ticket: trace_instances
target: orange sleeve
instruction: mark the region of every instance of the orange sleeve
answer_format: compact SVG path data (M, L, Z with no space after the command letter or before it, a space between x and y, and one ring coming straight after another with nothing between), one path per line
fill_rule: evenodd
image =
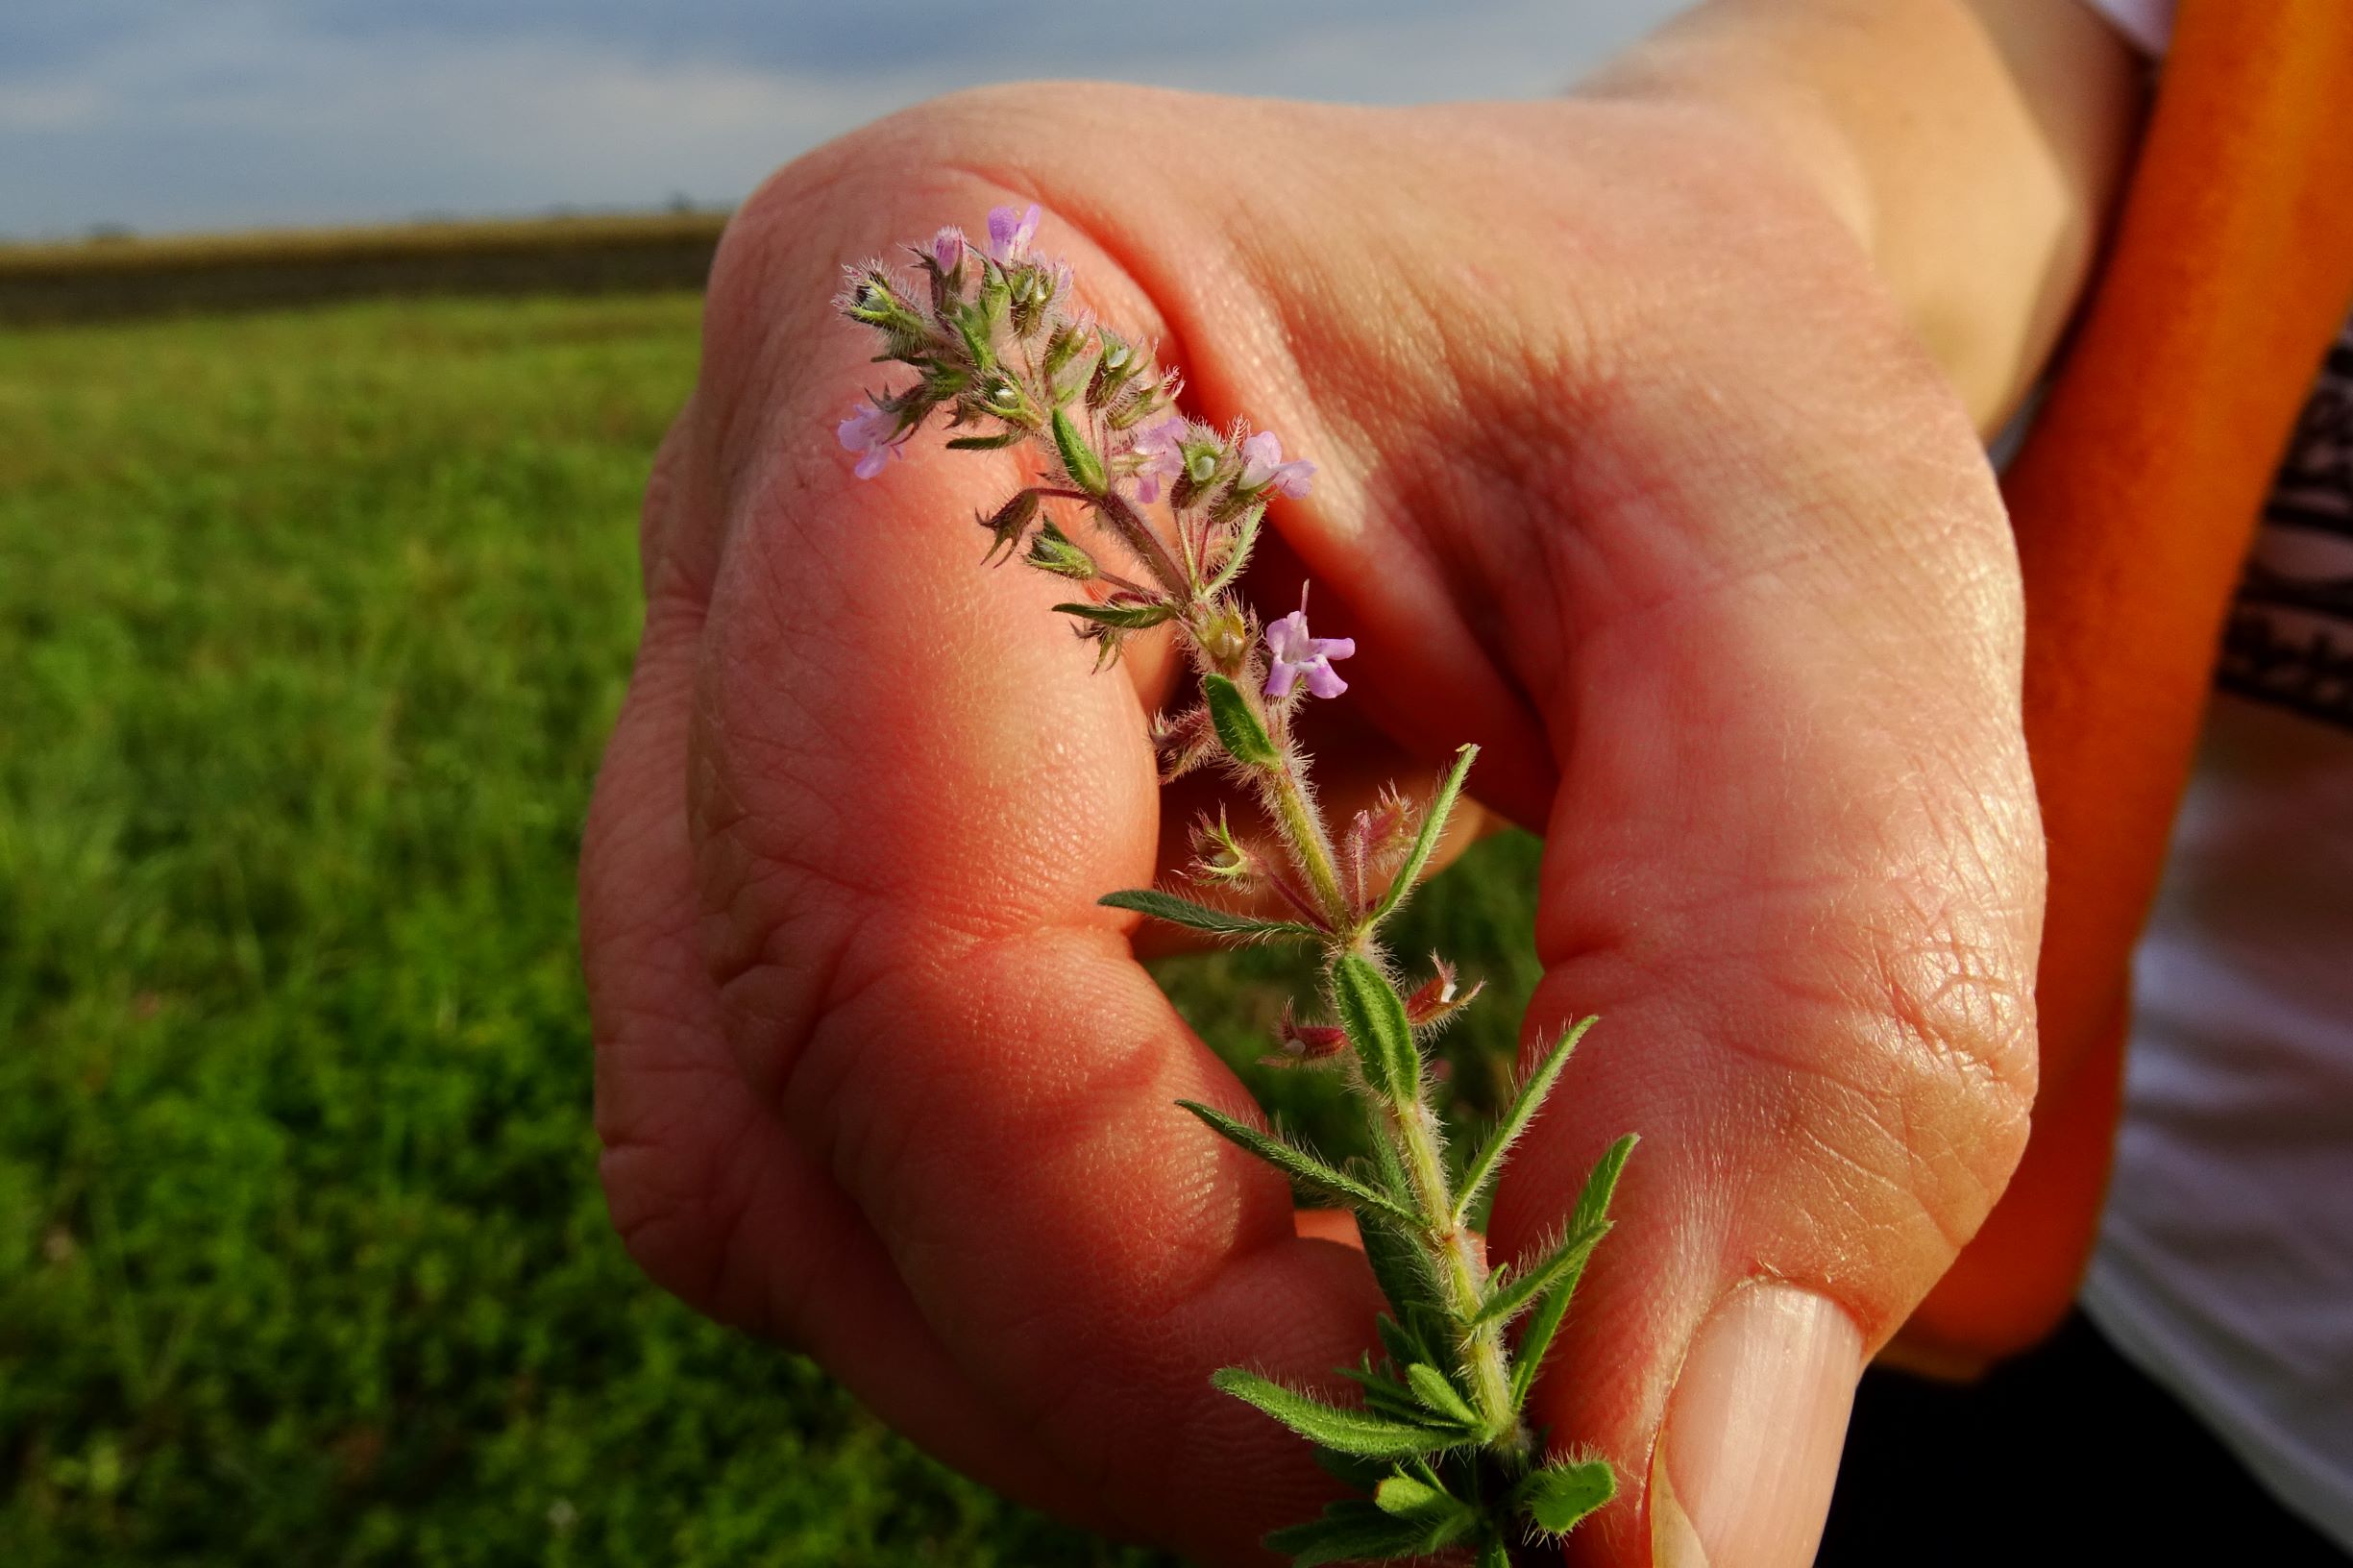
M1900 1352L1915 1361L1968 1369L2037 1341L2068 1310L2097 1230L2119 1108L2131 954L2151 901L2207 698L2221 623L2276 463L2314 377L2353 299L2353 5L2341 0L2184 0L2155 108L2104 272L2028 442L2004 482L2024 573L2026 606L2025 723L2049 847L2049 897L2038 992L2042 1077L2030 1145L2005 1197L1905 1330Z

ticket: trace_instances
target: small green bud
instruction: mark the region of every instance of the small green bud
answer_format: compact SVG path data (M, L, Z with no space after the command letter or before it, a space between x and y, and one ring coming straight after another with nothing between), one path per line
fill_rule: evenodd
M1043 374L1049 383L1071 364L1085 345L1085 335L1071 324L1066 322L1057 328L1049 337L1042 362Z
M958 307L954 316L954 324L974 370L985 375L996 366L996 358L993 344L993 325L987 312L979 306L968 305Z
M1041 571L1079 581L1092 580L1100 575L1098 565L1090 553L1072 541L1049 519L1031 537L1025 562Z
M1140 357L1132 346L1117 334L1107 329L1098 329L1097 337L1102 347L1087 388L1086 401L1091 408L1101 409L1113 403L1138 368Z
M1105 494L1106 477L1103 462L1063 408L1055 408L1051 421L1052 435L1066 470L1074 485L1089 495L1099 496Z
M1202 623L1198 632L1199 644L1219 670L1238 670L1249 650L1252 640L1251 631L1244 615L1229 602Z

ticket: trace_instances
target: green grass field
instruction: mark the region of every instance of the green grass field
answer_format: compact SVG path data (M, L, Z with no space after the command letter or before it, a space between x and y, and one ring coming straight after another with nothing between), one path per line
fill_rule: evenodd
M1164 1560L1065 1531L952 1476L876 1425L810 1363L704 1324L639 1279L609 1232L594 1179L587 1036L575 953L572 875L577 827L636 632L634 512L650 452L693 378L698 300L437 303L0 335L0 1560L13 1568L108 1564L1140 1564ZM1526 936L1531 844L1493 842L1419 903L1402 942L1444 944L1503 991L1457 1043L1467 1099L1486 1100L1532 971ZM1173 965L1166 979L1197 1024L1237 1062L1254 1057L1284 994L1281 961L1251 953ZM1272 1087L1286 1115L1313 1128L1326 1087L1294 1079Z

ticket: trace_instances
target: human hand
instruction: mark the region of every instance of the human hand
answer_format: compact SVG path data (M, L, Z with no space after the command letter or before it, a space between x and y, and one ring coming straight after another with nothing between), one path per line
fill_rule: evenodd
M1173 674L1147 648L1100 679L1043 609L1050 584L975 572L970 512L1010 487L988 461L908 462L861 486L831 437L864 367L826 306L838 264L1003 201L1033 199L1104 317L1156 330L1212 420L1244 407L1323 466L1314 497L1273 515L1329 628L1358 637L1349 699L1370 736L1342 773L1481 743L1486 802L1548 832L1531 1042L1574 1013L1604 1016L1498 1197L1491 1249L1511 1256L1559 1219L1600 1147L1627 1128L1645 1135L1540 1403L1555 1438L1606 1454L1629 1484L1575 1549L1628 1563L1678 1528L1649 1479L1663 1474L1718 1565L1800 1561L1820 1518L1852 1379L1976 1225L2018 1156L2030 1091L2040 845L2017 718L2017 586L2000 507L1971 428L1819 198L1727 122L1653 105L1579 103L1377 112L1062 86L997 89L902 115L793 165L738 218L713 279L702 381L660 459L647 510L648 627L629 698L600 782L583 866L584 931L615 1221L650 1273L707 1311L806 1348L918 1441L1017 1496L1229 1561L1323 1490L1296 1441L1209 1386L1233 1362L1317 1384L1367 1343L1377 1294L1344 1243L1300 1233L1282 1185L1171 1107L1181 1097L1239 1109L1241 1090L1173 1015L1096 895L1155 875L1160 811L1141 721Z

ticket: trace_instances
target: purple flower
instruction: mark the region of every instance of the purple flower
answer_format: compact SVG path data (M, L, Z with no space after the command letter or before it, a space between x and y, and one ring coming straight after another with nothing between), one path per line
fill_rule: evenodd
M1303 674L1311 694L1329 699L1347 690L1347 684L1331 667L1331 660L1351 657L1356 650L1353 639L1319 639L1311 635L1304 607L1270 625L1263 635L1273 661L1264 688L1265 695L1278 699L1287 697Z
M1040 223L1041 208L1033 203L1024 213L1017 214L1012 207L997 207L989 213L989 234L988 255L1002 266L1011 266L1023 258Z
M1171 478L1182 473L1184 462L1181 445L1189 424L1182 416L1173 415L1138 430L1130 450L1145 459L1135 471L1139 502L1149 504L1158 501L1164 478Z
M1294 499L1303 498L1309 493L1311 478L1315 471L1314 463L1303 459L1284 461L1280 438L1270 431L1261 431L1245 439L1240 449L1245 464L1237 485L1243 490L1257 490L1271 483L1280 494Z
M869 403L860 403L837 425L837 437L844 450L862 454L854 470L859 478L871 478L880 474L892 458L904 456L904 441L897 415Z
M942 274L953 274L961 264L967 248L966 238L960 228L950 226L940 229L930 243L931 256Z

